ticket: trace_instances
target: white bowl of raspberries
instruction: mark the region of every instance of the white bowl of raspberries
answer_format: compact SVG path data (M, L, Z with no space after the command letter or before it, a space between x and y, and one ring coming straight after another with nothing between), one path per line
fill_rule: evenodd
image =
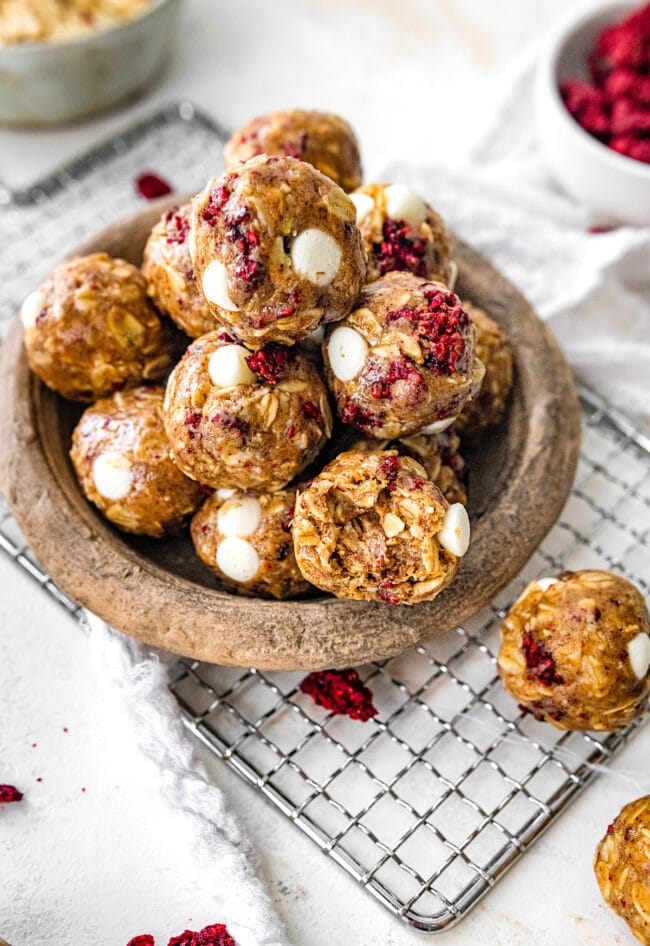
M536 108L539 137L549 165L559 184L607 222L650 226L650 4L609 3L576 12L553 32L539 57L536 88Z

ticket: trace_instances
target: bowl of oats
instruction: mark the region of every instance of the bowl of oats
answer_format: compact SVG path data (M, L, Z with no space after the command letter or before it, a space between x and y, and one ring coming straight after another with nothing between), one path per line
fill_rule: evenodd
M81 119L125 101L148 87L159 75L169 58L177 23L181 0L0 0L0 122L20 126L48 126Z

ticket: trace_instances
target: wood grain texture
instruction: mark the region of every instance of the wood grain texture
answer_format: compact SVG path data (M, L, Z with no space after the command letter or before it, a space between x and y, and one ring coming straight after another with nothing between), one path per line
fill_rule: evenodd
M302 670L347 666L386 658L460 624L478 611L516 576L556 520L572 485L579 451L580 411L571 373L555 340L520 293L481 256L464 244L457 244L458 293L487 310L508 332L516 359L514 388L504 424L468 450L472 544L453 583L435 601L410 607L347 601L323 597L289 603L237 597L218 589L215 578L195 556L188 537L167 543L120 534L81 495L68 456L71 431L82 409L59 398L29 372L18 318L0 352L0 488L38 558L63 590L118 629L148 643L188 657L229 665ZM102 250L139 264L147 234L160 213L172 203L167 199L149 205L129 220L114 225L78 249L82 254Z

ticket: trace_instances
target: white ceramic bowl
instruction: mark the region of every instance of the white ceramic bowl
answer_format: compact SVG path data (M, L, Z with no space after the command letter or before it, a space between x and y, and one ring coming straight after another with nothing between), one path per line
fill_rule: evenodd
M607 2L576 11L556 28L540 52L536 81L536 115L539 135L547 161L559 184L568 192L593 210L615 222L650 226L650 165L623 156L609 148L583 130L566 109L559 93L559 83L571 78L587 79L587 57L600 30L605 26L617 22L633 9L639 6L639 2Z
M52 125L84 117L119 103L146 87L163 67L169 55L176 28L181 0L152 0L151 6L143 15L111 29L96 32L62 43L33 43L0 46L0 122L18 125Z

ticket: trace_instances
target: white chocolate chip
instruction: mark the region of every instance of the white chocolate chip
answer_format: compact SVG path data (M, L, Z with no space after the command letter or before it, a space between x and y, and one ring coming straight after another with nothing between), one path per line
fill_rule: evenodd
M449 552L457 557L462 557L468 550L470 538L470 524L466 508L460 503L453 503L447 511L442 526L436 537L439 543Z
M242 345L230 344L218 348L210 357L208 361L208 372L213 385L220 388L227 388L239 385L254 385L257 379L255 375L249 368L246 362L246 358L250 353Z
M37 317L46 305L47 300L44 294L40 290L36 290L28 295L22 304L20 311L21 320L25 329L28 330L34 327Z
M216 490L216 492L218 498L223 500L231 498L236 493L236 489L232 488L220 488Z
M389 538L393 537L401 533L405 527L404 521L400 518L392 513L388 512L384 517L383 522L383 528L385 535Z
M210 302L226 310L234 312L239 311L238 307L232 300L229 293L227 271L223 263L217 260L214 260L208 264L203 274L202 281L202 288L205 298Z
M417 433L423 435L430 435L439 433L443 431L453 424L457 420L457 416L452 417L434 422L418 431Z
M247 582L253 579L258 572L260 564L257 552L250 542L244 539L233 537L227 537L220 544L217 551L216 560L219 569L230 579L240 582Z
M332 333L328 342L327 349L331 370L338 379L344 382L352 380L360 371L366 360L368 349L365 339L355 330L347 326L339 326Z
M650 638L646 632L640 632L628 643L627 648L630 661L633 671L638 679L643 679L646 675L650 666Z
M314 228L309 228L301 232L293 242L291 249L291 259L294 270L302 275L312 284L323 287L329 285L337 274L341 259L341 248L335 239L321 230Z
M458 273L458 265L454 260L450 260L448 265L449 267L449 277L447 281L448 288L452 291L454 290L457 281Z
M551 577L545 577L543 578L537 579L535 583L542 592L544 592L550 587L558 583L558 579Z
M384 192L387 215L390 219L401 220L414 224L422 223L426 217L427 209L423 200L415 191L401 184L387 186Z
M252 535L258 527L262 518L262 510L258 499L251 496L241 496L227 500L219 510L217 521L219 531L225 536L243 538Z
M375 206L373 198L369 195L364 193L352 193L348 195L350 199L354 204L356 209L356 221L359 226L367 216L371 213Z
M131 464L127 457L117 452L109 451L98 456L95 460L92 467L92 474L96 490L104 498L113 501L118 501L122 499L129 493L132 483L132 475Z

